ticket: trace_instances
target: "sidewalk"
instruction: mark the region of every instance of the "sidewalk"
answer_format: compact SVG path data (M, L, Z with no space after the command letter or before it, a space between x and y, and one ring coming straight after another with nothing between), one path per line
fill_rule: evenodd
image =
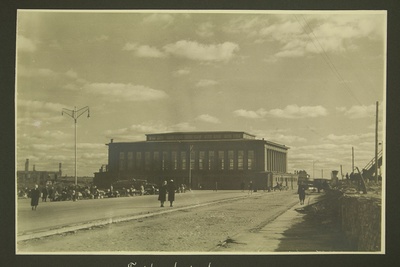
M296 210L319 201L319 195L312 195L306 197L306 205L301 205L297 203L274 220L261 229L245 233L241 233L231 237L218 249L218 252L243 252L245 255L247 251L252 254L259 253L284 253L309 252L314 254L316 252L327 252L350 251L347 247L343 236L330 218L312 214L301 213Z

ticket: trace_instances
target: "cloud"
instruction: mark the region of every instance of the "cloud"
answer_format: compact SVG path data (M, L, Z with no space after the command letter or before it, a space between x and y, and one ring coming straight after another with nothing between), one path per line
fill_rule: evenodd
M29 68L19 67L17 70L17 74L22 76L29 77L38 77L45 78L54 77L58 77L59 75L60 74L50 69L44 68L34 69L36 68L31 69Z
M181 57L186 58L193 60L206 61L228 61L234 57L236 52L239 50L239 45L231 42L225 42L221 44L211 44L207 45L192 41L182 40L172 44L168 44L164 46L164 51L170 54Z
M19 108L23 108L29 110L41 110L46 111L61 112L61 110L63 107L61 104L57 103L45 102L41 101L31 100L18 99L17 102Z
M258 30L263 27L265 27L269 24L269 19L264 16L252 15L247 15L243 16L238 16L231 20L223 26L223 30L226 32L230 33L243 34L243 33L248 35L249 36L257 36L259 35Z
M289 105L283 109L274 109L267 111L261 108L256 111L250 111L242 109L234 111L234 115L241 117L256 119L260 119L268 116L272 117L292 119L309 118L314 118L322 116L326 116L328 113L324 107L320 106L302 106L300 107L296 105Z
M169 14L157 13L155 13L148 16L147 16L143 19L143 23L148 24L158 24L163 26L161 27L166 27L173 23L174 22L174 18L173 15Z
M33 41L28 38L25 37L21 35L19 35L17 41L18 50L22 52L34 52L37 50L37 46L36 45Z
M123 50L129 51L133 51L136 56L140 57L159 58L163 58L167 56L165 53L154 47L152 47L148 45L140 45L136 43L127 43L123 48Z
M233 112L235 116L248 118L253 119L260 119L264 117L266 113L266 111L262 109L260 109L257 111L249 111L242 109L238 109L240 110L236 110Z
M78 74L74 71L72 70L70 70L68 71L64 74L68 77L76 79L78 78Z
M269 141L276 142L281 144L285 144L302 143L307 141L306 139L300 136L290 135L291 131L287 129L277 129L266 131L254 129L250 131L260 138L262 137Z
M361 142L359 141L366 140L374 140L375 134L371 132L370 133L366 133L355 135L341 135L329 134L324 140L331 141L342 143L352 143L356 141Z
M343 112L345 116L349 117L351 119L358 119L363 118L374 117L376 112L376 106L372 104L372 105L367 106L363 105L359 105L353 106L352 107L348 109L344 107L340 107L336 108L337 111L342 112Z
M357 49L359 41L365 38L380 40L384 31L385 21L385 17L374 14L343 14L339 15L335 14L330 15L312 14L303 15L299 14L290 17L277 15L270 16L266 19L261 15L257 15L241 16L230 21L224 30L231 33L245 34L249 38L254 38L254 43L262 44L268 42L277 42L279 50L273 54L276 59L285 58L302 57L311 54L318 54L328 52L338 52Z
M284 109L273 109L268 112L271 116L281 118L287 118L291 119L300 118L313 118L322 116L326 116L328 113L326 109L324 107L320 106L304 106L300 107L296 105L289 105Z
M329 134L326 138L327 140L332 141L346 143L351 143L359 139L361 137L358 135L340 135L340 136L333 134Z
M274 39L282 42L286 42L292 40L294 36L298 36L303 33L303 30L301 26L298 22L294 21L285 21L277 23L276 23L260 29L259 31L259 35L264 37L267 36Z
M222 122L219 119L208 114L203 114L196 117L196 120L209 123L218 124Z
M190 71L189 69L179 69L181 70L177 70L173 72L173 75L176 77L187 75L191 72Z
M147 101L163 99L169 96L163 91L154 89L141 85L137 85L117 83L93 83L91 84L87 84L82 87L82 89L91 94L106 97L110 100L115 101Z
M204 22L199 25L196 31L197 34L202 37L210 37L214 36L213 30L214 26L211 22Z
M145 134L158 133L174 132L189 131L194 131L196 128L186 122L183 122L172 125L167 125L161 121L150 121L142 124L136 124L126 128L122 128L113 130L106 130L105 134L107 138L112 138L117 141L134 141L132 140L141 141L145 141Z
M202 80L200 80L196 85L196 87L205 87L217 85L218 83L217 81L204 79Z

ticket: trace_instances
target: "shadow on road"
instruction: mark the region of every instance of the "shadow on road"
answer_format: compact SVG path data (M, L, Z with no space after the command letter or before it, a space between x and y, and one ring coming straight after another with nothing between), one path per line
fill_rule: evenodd
M305 213L302 221L294 225L284 232L280 243L276 251L281 252L344 252L355 251L349 245L343 233L340 228L336 206L337 202L337 198L328 198L324 196L319 199L318 203L316 203L307 207L296 209L299 213Z

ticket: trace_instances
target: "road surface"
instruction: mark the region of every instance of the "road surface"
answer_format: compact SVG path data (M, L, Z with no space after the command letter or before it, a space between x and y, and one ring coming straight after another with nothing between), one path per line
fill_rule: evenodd
M160 208L156 196L141 196L122 198L45 203L40 203L36 212L30 209L28 200L19 200L18 205L17 252L22 254L27 253L47 253L51 252L62 253L115 253L130 254L134 253L205 252L213 252L230 251L229 245L235 243L235 238L248 234L250 236L259 232L283 214L298 204L298 197L294 190L271 192L256 192L252 193L237 191L194 191L176 195L176 200L173 207ZM250 251L274 251L274 247L266 245L266 240L260 239L259 247L249 244ZM287 220L285 225L280 225L280 231L289 228L294 222ZM42 234L56 228L57 233L49 236ZM74 225L79 227L74 230L64 231ZM43 233L37 238L33 238L36 233ZM246 246L241 245L244 251ZM92 222L104 222L97 224Z

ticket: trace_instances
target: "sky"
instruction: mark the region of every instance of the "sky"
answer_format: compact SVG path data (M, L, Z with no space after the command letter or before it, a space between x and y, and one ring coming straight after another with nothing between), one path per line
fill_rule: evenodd
M89 107L90 117L86 111L77 120L77 176L90 176L108 161L107 143L112 139L116 142L145 141L145 134L192 131L243 131L288 147L288 172L305 169L310 175L329 177L332 170L351 172L353 147L355 165L361 169L375 156L376 101L379 105L378 140L385 145L386 49L386 13L382 11L274 11L176 11L172 10L126 11L105 11L19 10L17 14L16 95L16 170L23 170L27 158L37 171L58 171L58 164L62 163L63 175L74 176L75 152L75 120L61 111Z

